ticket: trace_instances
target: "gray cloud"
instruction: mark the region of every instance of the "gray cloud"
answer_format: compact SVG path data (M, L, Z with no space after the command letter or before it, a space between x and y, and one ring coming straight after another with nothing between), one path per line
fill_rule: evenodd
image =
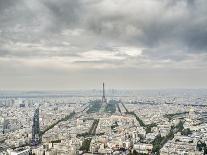
M83 70L106 69L121 69L125 72L130 69L138 69L141 74L140 69L144 69L151 70L159 68L161 70L182 68L187 70L192 69L192 73L197 69L203 70L204 77L207 77L206 69L207 51L207 13L207 0L148 0L144 1L140 0L73 0L0 0L0 60L1 66L0 71L4 71L5 76L16 67L37 69L37 73L42 71L40 68L56 72L56 69L83 72ZM15 62L12 69L6 66L11 61ZM60 73L64 76L64 71ZM94 70L93 74L97 73Z
M124 44L132 44L136 46L142 46L146 48L161 46L164 44L178 44L180 49L192 48L192 52L196 51L205 52L206 48L206 40L207 32L205 27L207 26L207 17L203 16L206 12L206 2L203 0L192 1L194 0L185 0L167 1L159 0L153 1L147 0L146 2L136 1L138 2L121 0L118 4L115 0L109 1L107 0L101 1L77 0L77 1L70 0L68 1L64 0L56 1L52 0L36 1L23 1L25 0L11 1L1 0L1 4L3 12L1 16L2 30L1 35L7 39L11 39L17 41L27 40L32 41L42 39L49 40L53 37L57 37L63 31L68 29L72 31L77 28L84 29L86 35L94 35L95 38L102 39L106 38L112 41ZM78 37L77 40L71 42L78 42Z

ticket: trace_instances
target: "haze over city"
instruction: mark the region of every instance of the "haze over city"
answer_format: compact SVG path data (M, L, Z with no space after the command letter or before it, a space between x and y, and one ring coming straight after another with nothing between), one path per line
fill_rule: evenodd
M207 0L0 0L0 155L207 155L207 8Z
M98 0L0 0L0 90L57 90L88 89L99 88L101 83L105 81L109 88L128 89L149 89L172 88L207 88L207 43L207 0Z

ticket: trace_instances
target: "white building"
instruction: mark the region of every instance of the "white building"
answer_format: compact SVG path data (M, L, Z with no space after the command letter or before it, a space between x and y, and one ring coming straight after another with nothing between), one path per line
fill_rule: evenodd
M22 149L14 150L8 149L7 151L9 155L29 155L30 153L30 149Z

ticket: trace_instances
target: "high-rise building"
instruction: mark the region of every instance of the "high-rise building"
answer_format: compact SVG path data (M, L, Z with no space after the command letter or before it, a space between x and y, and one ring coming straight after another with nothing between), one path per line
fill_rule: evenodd
M39 122L39 109L38 107L35 111L33 118L32 134L32 146L38 145L41 141L40 125Z
M4 129L5 119L4 118L0 116L0 134L3 134L4 133Z
M107 100L105 94L105 84L103 82L103 90L102 103L107 103Z

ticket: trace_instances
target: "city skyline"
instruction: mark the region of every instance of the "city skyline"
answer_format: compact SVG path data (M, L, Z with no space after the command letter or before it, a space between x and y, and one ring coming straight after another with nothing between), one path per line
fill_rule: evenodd
M125 0L104 0L100 1L94 0L62 0L58 1L52 0L0 0L0 90L63 90L90 89L99 88L100 82L105 81L110 89L150 89L183 88L207 88L207 43L207 19L206 15L207 11L207 2L204 0L147 0L143 1Z

